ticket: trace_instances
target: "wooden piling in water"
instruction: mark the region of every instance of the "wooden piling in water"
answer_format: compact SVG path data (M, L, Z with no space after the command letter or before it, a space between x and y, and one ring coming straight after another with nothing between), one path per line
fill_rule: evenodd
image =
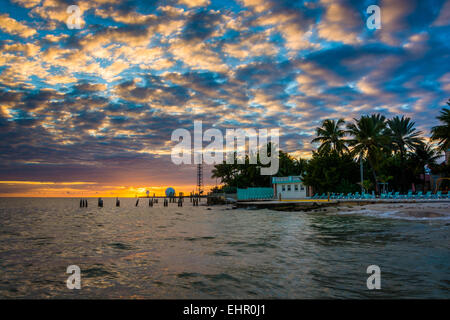
M80 202L80 208L84 208L88 206L87 201L87 199L82 199L81 197Z
M139 198L138 198L135 204L136 208L138 206L139 202Z

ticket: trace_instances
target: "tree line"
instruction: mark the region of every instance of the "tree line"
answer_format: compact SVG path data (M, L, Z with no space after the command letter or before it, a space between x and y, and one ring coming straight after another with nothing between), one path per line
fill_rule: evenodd
M311 142L319 145L313 153L311 159L296 158L280 150L279 155L279 170L276 176L302 175L305 185L314 187L315 192L355 192L361 190L360 171L361 163L363 168L363 187L366 192L374 191L379 194L381 185L388 185L390 190L405 192L411 189L413 184L418 188L424 188L425 166L435 173L450 178L450 165L437 163L442 153L450 149L450 109L444 107L438 116L439 124L432 128L429 142L417 128L414 121L404 116L398 116L388 119L380 114L364 115L359 118L347 123L342 119L327 119L322 122L321 126L316 128L316 135ZM212 177L220 179L222 186L212 191L234 192L236 188L257 187L271 187L271 177L260 175L259 170L262 164L250 164L247 156L243 164L217 164L212 171ZM445 181L440 185L444 188L448 188L449 182ZM450 98L447 103L450 107Z

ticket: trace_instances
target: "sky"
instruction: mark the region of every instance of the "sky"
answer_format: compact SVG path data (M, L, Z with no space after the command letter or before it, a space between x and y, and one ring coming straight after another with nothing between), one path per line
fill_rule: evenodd
M1 0L0 17L0 196L127 196L144 195L145 191L160 194L169 186L184 192L192 191L196 182L195 165L174 165L170 156L174 143L170 136L175 129L184 128L193 132L193 121L203 121L203 128L216 128L225 132L227 128L280 129L280 149L297 156L309 157L315 148L310 142L318 125L326 118L351 120L364 114L381 113L388 117L403 115L411 117L426 136L437 122L435 118L450 96L450 0L379 0L317 1L267 0L179 0L155 1L83 0ZM370 15L366 8L378 4L381 15L381 29L369 29L366 22ZM76 21L66 8L76 4L80 10L80 28L68 28ZM208 188L220 182L210 178L211 166L204 166L205 184Z

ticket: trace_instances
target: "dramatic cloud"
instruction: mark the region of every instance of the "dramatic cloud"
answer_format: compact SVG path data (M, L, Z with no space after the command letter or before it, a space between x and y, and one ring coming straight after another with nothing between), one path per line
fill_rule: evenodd
M0 28L5 32L13 35L17 35L21 37L27 38L32 36L36 34L36 30L25 25L8 16L8 14L1 14L0 17Z

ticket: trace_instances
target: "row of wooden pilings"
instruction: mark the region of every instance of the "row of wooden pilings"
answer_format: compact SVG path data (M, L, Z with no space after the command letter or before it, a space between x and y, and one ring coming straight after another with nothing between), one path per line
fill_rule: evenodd
M178 201L176 197L170 197L168 198L164 198L163 203L163 207L168 207L170 202L171 203L177 203L179 208L183 206L184 198L179 196ZM190 202L191 202L193 206L199 206L200 201L200 197L190 197ZM86 199L80 199L80 208L87 208L88 206L88 200ZM150 198L148 203L149 207L153 207L154 203L158 203L158 198ZM103 207L103 200L102 198L98 198L98 207ZM120 201L117 197L116 200L116 207L120 207ZM135 205L137 207L141 198L137 198Z

